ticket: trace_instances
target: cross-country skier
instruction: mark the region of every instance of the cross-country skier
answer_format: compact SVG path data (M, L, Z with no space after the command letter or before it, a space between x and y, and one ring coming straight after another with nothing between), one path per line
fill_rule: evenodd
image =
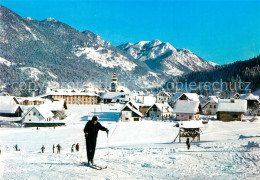
M53 148L53 154L55 151L55 145L53 144L52 150Z
M43 146L41 148L42 153L44 153L45 148L43 144Z
M61 146L59 144L55 147L57 147L57 154L60 154Z
M190 142L188 137L186 141L187 148L189 151L190 147Z
M87 150L88 164L91 163L92 165L94 164L93 160L95 152L97 138L98 132L99 130L106 131L107 135L109 131L109 130L101 125L98 121L98 117L94 116L93 116L91 121L88 121L84 129L85 136L86 140L86 146Z

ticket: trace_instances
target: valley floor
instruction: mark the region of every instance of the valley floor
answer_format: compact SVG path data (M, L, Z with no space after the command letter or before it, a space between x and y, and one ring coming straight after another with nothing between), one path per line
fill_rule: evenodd
M260 174L259 170L260 164L260 119L253 122L229 122L211 121L202 128L201 142L192 142L190 150L187 150L185 143L171 143L178 133L178 128L173 127L173 122L151 121L134 122L124 123L116 121L119 116L118 110L121 106L69 106L69 116L66 120L68 126L52 128L41 128L37 131L36 128L0 128L0 148L2 152L0 156L0 179L76 179L168 179L260 179ZM86 122L93 114L99 115L102 126L109 128L110 132L108 139L105 132L99 131L98 142L95 157L95 164L102 166L108 166L108 168L100 171L82 165L81 162L87 161L85 147L83 129ZM53 144L60 144L62 148L61 154L52 153L52 148ZM80 151L71 153L71 146L76 143L80 143ZM45 145L46 149L45 153L40 152L41 145ZM18 144L20 151L14 151L14 144Z

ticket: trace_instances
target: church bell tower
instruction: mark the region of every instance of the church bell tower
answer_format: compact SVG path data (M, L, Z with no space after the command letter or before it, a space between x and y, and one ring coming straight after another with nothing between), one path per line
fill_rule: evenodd
M113 82L111 84L111 92L118 92L118 85L116 73L114 68L113 78Z

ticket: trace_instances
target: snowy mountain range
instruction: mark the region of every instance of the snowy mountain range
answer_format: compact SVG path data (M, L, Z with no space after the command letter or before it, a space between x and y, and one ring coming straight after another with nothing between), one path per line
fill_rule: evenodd
M190 51L186 49L182 49L178 50L169 43L164 43L158 40L152 41L141 41L135 44L125 43L117 47L125 51L134 58L145 63L150 68L155 72L173 76L181 75L193 71L198 71L211 68L217 64L205 61Z
M8 9L0 5L0 72L0 80L4 82L19 81L27 79L31 79L42 82L53 82L57 84L61 84L61 82L73 82L78 81L88 83L101 83L106 85L111 82L112 76L112 72L116 69L118 76L119 83L122 82L131 89L150 88L162 85L169 77L195 71L211 68L215 65L204 60L187 50L177 50L168 43L163 43L158 40L148 42L144 41L134 44L127 43L116 47L109 42L104 40L98 35L88 31L81 32L53 18L48 18L41 21L35 20L29 17L22 17Z

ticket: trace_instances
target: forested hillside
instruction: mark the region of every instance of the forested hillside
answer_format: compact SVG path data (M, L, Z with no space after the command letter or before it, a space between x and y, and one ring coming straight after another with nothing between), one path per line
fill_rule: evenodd
M214 82L222 80L222 81L229 82L235 82L239 81L244 82L251 82L251 87L252 91L254 91L260 88L260 56L244 61L236 61L236 62L224 65L219 65L209 70L205 70L197 72L192 72L183 76L179 77L178 80L180 82Z

